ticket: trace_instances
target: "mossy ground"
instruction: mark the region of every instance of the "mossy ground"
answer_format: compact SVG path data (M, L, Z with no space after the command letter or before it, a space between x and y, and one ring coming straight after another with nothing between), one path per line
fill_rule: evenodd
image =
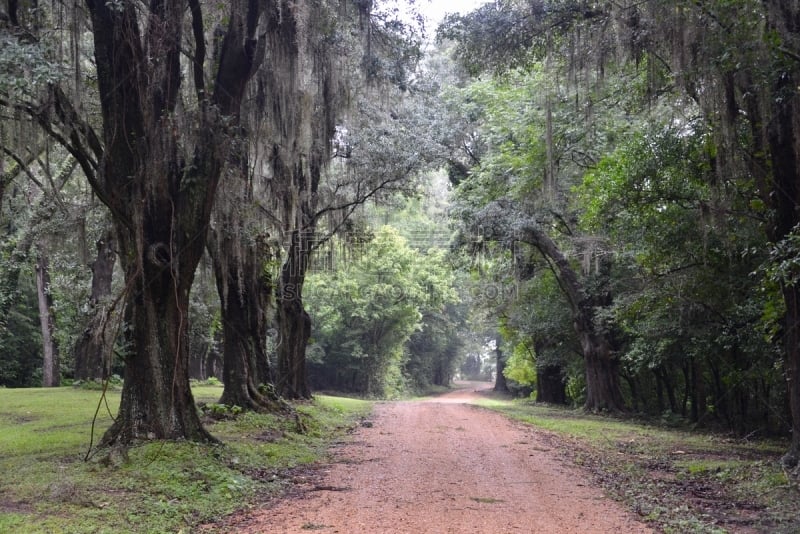
M68 387L52 389L0 389L0 520L0 532L96 533L187 532L202 523L213 521L284 490L292 468L322 460L331 444L371 410L369 402L320 396L312 402L296 406L302 425L295 419L268 414L241 414L234 418L208 422L208 429L225 444L211 445L182 442L151 442L124 449L96 451L86 462L95 411L101 406L94 428L94 443L109 425L120 400L118 392L108 392L108 410L101 402L100 391ZM196 386L193 391L198 402L215 403L223 390L218 386Z

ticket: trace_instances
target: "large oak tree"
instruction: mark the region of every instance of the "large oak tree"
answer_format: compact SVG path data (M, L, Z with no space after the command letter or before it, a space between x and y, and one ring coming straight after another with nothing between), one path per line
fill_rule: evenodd
M57 140L75 157L98 198L110 209L121 264L125 278L125 379L119 415L103 440L109 444L156 438L213 439L200 424L188 381L188 305L195 269L204 249L213 201L237 127L246 86L264 56L265 39L262 15L274 2L235 0L225 4L222 15L198 0L155 0L151 2L86 0L85 10L76 5L59 27L70 28L74 55L66 59L73 76L60 76L58 69L42 62L28 86L3 86L1 105L35 119L47 135ZM45 54L47 33L39 30L53 21L12 1L8 15L9 32L21 53ZM214 28L214 53L208 54L206 24ZM80 48L88 36L92 47L91 60ZM92 95L99 101L99 119L93 117ZM192 73L193 88L186 87L184 69ZM92 77L83 75L89 63Z
M166 438L211 439L199 421L189 385L187 321L190 289L204 246L213 201L239 115L245 88L263 56L264 38L259 31L263 2L236 0L227 5L227 25L217 29L218 49L208 72L202 4L198 1L154 1L146 6L131 2L104 2L89 0L86 5L90 12L102 118L102 153L89 176L95 191L111 210L118 238L119 254L127 286L126 331L125 379L119 416L104 438L107 443L126 442L140 438ZM193 29L194 101L182 118L178 112L182 93L181 53L184 42L183 29L188 21ZM206 72L214 82L206 85Z

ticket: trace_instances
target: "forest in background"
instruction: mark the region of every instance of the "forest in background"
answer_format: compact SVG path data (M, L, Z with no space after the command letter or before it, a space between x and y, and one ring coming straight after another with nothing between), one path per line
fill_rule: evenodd
M190 2L7 2L0 18L0 226L0 385L23 387L124 378L121 417L106 436L107 444L152 436L208 439L194 413L188 379L217 376L226 387L220 403L255 410L290 410L284 399L307 398L315 387L389 397L448 383L455 373L484 374L485 354L496 359L498 385L546 402L579 405L596 412L639 413L750 436L791 436L786 466L795 469L800 451L800 290L797 286L800 185L800 12L775 0L617 2L498 0L467 14L446 17L432 42L414 17L380 2Z

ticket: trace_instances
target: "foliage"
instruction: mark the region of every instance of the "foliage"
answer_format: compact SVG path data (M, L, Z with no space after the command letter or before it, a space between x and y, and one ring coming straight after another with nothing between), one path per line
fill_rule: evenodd
M474 352L468 352L462 362L459 368L459 373L461 378L469 380L479 380L485 378L482 374L483 370L483 364L481 354Z
M770 248L764 240L777 220L771 206L784 206L790 185L770 194L766 148L770 139L761 122L791 97L785 90L770 103L759 92L797 70L786 62L794 38L771 7L744 0L720 6L702 2L669 7L661 3L610 5L546 1L531 5L500 0L465 16L451 16L440 29L438 36L472 77L444 94L461 142L447 141L459 165L454 216L461 224L463 250L475 258L492 251L491 259L476 270L479 276L513 281L517 290L490 304L506 344L511 346L511 374L517 373L524 354L535 354L537 370L557 365L573 400L590 392L577 352L590 340L608 346L619 368L625 403L638 412L675 414L706 425L719 425L738 431L784 432L788 428L783 367L775 341L785 333L782 302L797 273L791 236ZM566 289L563 272L572 271L579 287L566 301L557 294ZM529 245L519 244L525 224L540 233ZM775 29L762 38L760 20ZM485 237L480 247L474 246L476 233Z
M33 282L27 272L22 278L20 286L17 290L20 294L14 299L16 304L9 312L4 321L0 322L0 386L15 387L41 386L41 337L35 291L32 286Z
M222 351L222 331L220 303L220 298L215 290L210 266L205 262L201 262L198 272L198 276L192 291L189 310L190 348L190 354L191 376L195 379L212 382L221 378L223 366L220 355Z
M0 309L9 317L0 319L0 345L12 343L16 348L0 356L0 361L26 358L28 368L37 360L41 366L42 352L40 333L30 336L39 314L32 274L37 258L47 258L50 283L45 289L53 303L51 311L54 316L54 337L61 354L61 375L70 377L74 368L71 349L77 337L82 333L87 317L90 271L87 267L89 243L96 239L104 221L103 210L98 208L84 186L73 179L75 162L64 150L44 144L41 152L21 171L17 166L9 171L8 193L2 197L0 208L0 224L3 228L0 244ZM36 380L20 379L14 385L39 385ZM6 319L15 327L6 329ZM35 151L36 140L28 152Z
M64 70L58 62L53 60L45 46L38 42L21 41L2 31L0 35L0 69L4 74L0 80L0 94L7 95L17 98L29 98L35 95L64 76Z
M457 365L460 360L463 343L461 335L465 328L465 311L463 307L449 302L443 309L433 311L429 310L423 313L421 329L411 335L407 345L407 358L403 366L403 374L409 378L411 387L418 391L427 391L431 385L447 386L455 373Z
M539 368L556 367L562 369L564 381L574 380L582 374L582 367L580 359L580 349L574 339L568 308L554 275L548 270L544 270L536 276L518 283L518 289L513 300L506 302L506 309L501 328L504 339L512 348L506 371L506 377L524 386L534 386ZM576 404L582 401L582 394L579 390L569 397Z
M409 247L408 242L393 228L385 226L377 230L374 238L357 258L336 270L314 273L308 280L308 306L315 323L314 339L325 354L312 372L323 387L341 388L371 395L394 396L407 389L408 376L403 373L405 364L410 364L406 371L423 374L428 366L420 363L422 352L417 352L414 360L409 360L408 344L414 333L422 329L421 320L427 315L432 318L455 300L451 277L441 252L433 251L424 254ZM432 319L428 324L429 330L415 339L418 347L432 343L424 338L433 336L437 327ZM417 375L417 380L423 384L433 379ZM441 322L438 329L447 329L447 325ZM424 348L431 356L438 353Z
M713 419L741 428L750 424L778 424L760 413L734 408L730 397L749 398L756 404L775 402L768 389L757 386L765 383L781 387L775 371L775 354L764 338L762 316L769 301L763 283L751 276L765 259L760 219L748 211L755 194L740 184L711 180L713 146L700 123L662 128L636 134L601 161L575 190L580 203L586 207L582 223L607 235L629 277L616 287L620 296L611 312L626 336L625 366L633 375L654 372L659 382L683 381L685 377L667 377L666 368L693 368L698 375L683 386L688 390L698 387L707 393L690 394L694 418L702 417L707 403ZM665 409L660 399L641 398L654 412ZM671 396L669 410L686 414L686 406L677 406Z
M535 354L530 346L524 343L520 343L514 347L512 354L508 359L504 371L505 377L523 386L534 386L536 383Z

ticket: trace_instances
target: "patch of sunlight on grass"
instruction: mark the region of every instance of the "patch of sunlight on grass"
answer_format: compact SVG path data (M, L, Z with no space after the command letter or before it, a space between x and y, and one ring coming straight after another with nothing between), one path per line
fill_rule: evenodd
M192 393L197 403L204 403L208 404L217 403L222 395L223 389L223 385L192 385Z
M509 407L513 405L513 401L509 399L491 398L481 398L475 401L475 404L488 408L492 408Z
M0 451L1 465L10 458L21 455L40 454L53 455L78 454L82 448L87 447L93 418L98 405L101 401L101 391L64 388L0 389ZM119 401L119 392L107 392L107 405L103 402L95 423L95 433L98 437L113 422L108 412L116 413Z
M356 398L328 396L326 395L314 395L315 403L321 407L339 411L343 413L349 413L355 415L367 415L372 409L374 403L370 401Z

